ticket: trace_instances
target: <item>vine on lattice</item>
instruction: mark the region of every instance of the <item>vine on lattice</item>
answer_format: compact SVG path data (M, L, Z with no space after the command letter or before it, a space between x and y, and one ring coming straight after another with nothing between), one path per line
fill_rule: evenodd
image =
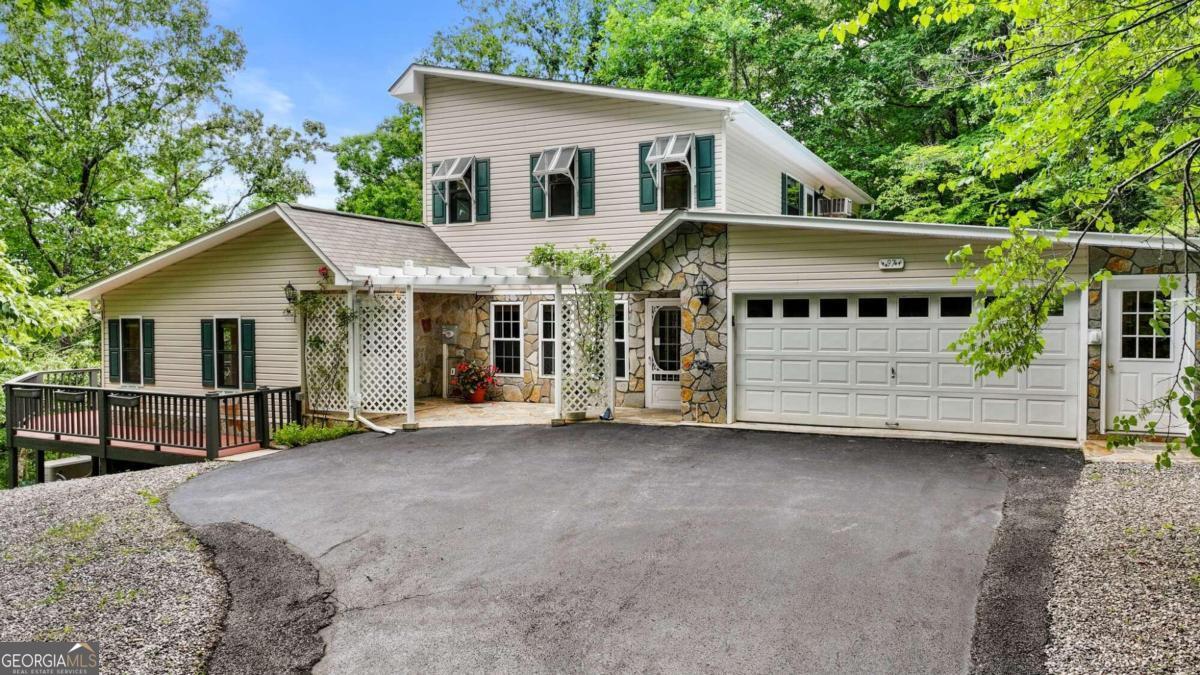
M341 411L349 409L348 390L348 366L347 357L350 325L353 320L353 312L340 303L342 296L322 293L304 293L305 340L305 389L310 409L322 411Z

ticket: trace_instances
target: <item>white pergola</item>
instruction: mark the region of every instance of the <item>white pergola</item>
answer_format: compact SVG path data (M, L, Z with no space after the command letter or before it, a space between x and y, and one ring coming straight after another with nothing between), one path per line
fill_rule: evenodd
M344 404L353 419L361 413L405 414L405 429L415 429L415 352L414 293L485 293L504 286L555 286L555 328L554 419L561 420L568 414L614 407L614 350L612 338L615 318L611 312L607 321L604 381L595 381L596 367L583 363L578 341L580 329L572 302L564 302L563 286L589 284L592 277L561 275L540 267L450 267L418 266L407 260L402 267L358 266L347 278L351 284L346 288L345 307L355 319L348 326ZM336 312L330 311L328 317L313 317L318 321L334 322ZM340 395L325 403L329 406L341 401ZM368 298L360 304L359 298L364 292Z

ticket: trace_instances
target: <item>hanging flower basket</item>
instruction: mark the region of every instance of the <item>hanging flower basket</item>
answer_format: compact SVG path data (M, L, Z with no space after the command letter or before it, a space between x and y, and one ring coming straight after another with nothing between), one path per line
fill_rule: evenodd
M465 400L471 403L482 403L486 398L488 390L495 382L496 367L491 365L486 366L473 362L463 361L458 364L451 380L451 384L459 387Z

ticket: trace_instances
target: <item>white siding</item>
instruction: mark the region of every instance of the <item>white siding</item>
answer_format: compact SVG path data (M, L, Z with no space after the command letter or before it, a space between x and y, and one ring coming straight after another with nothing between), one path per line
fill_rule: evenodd
M553 241L561 247L586 244L591 237L608 243L617 256L666 215L662 212L640 213L638 203L638 145L658 135L685 132L716 135L716 209L724 208L723 168L724 164L723 120L721 113L673 106L430 77L426 80L425 103L426 181L430 174L429 163L468 153L491 161L491 221L482 223L430 226L469 264L520 264L534 245ZM575 145L596 150L596 216L532 221L529 216L529 155L556 145ZM425 189L425 223L431 222L431 190Z
M728 270L732 290L812 289L847 290L858 288L916 288L948 285L959 268L946 262L946 255L966 242L953 239L747 226L731 226L729 234ZM879 258L904 257L905 270L885 272L878 269ZM1084 279L1087 274L1087 251L1078 255L1072 269L1073 278ZM994 242L976 241L971 243L977 255Z
M200 320L217 314L256 320L256 373L258 386L288 386L300 383L299 323L287 316L283 288L289 281L298 286L315 284L321 260L283 223L274 222L104 295L104 319L136 314L155 321L155 388L201 393ZM107 382L107 350L102 348L102 379ZM107 342L107 331L102 327L102 339Z
M727 138L729 149L727 157L727 200L730 212L781 214L781 174L786 173L815 191L824 184L799 165L788 161L771 149L761 144L736 127L730 126ZM849 196L840 193L831 186L827 186L826 197L834 198Z

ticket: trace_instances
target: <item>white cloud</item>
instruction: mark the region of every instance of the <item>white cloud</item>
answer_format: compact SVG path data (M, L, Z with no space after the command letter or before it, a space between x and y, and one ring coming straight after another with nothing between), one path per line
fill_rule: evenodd
M291 113L294 108L294 102L288 94L270 84L266 70L256 68L240 71L232 78L231 91L236 101L241 105L262 110L268 121L279 124L289 123Z

